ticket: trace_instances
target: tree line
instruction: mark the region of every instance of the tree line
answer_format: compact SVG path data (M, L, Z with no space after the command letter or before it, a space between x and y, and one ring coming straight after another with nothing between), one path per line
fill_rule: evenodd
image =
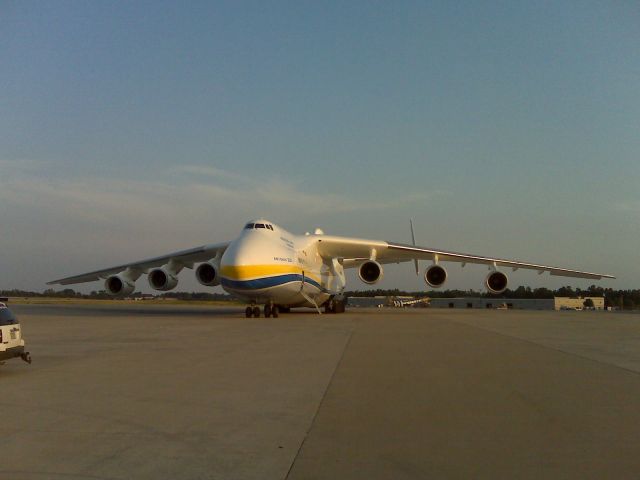
M61 290L47 289L42 292L29 291L17 289L5 290L0 290L0 296L4 297L43 298L65 298L70 299L74 298L85 299L100 299L109 300L119 298L110 295L104 290L96 291L92 291L87 295L69 288L66 288ZM159 299L195 300L198 301L222 301L234 299L230 295L222 293L196 292L181 292L177 291L154 295L144 294L141 292L134 292L125 298L142 298L147 297Z
M640 289L620 289L604 288L596 285L592 285L585 289L566 286L553 290L544 287L535 288L520 286L514 289L508 289L500 294L494 294L472 290L460 290L456 289L421 291L405 291L398 289L351 290L344 293L346 297L400 296L410 296L418 298L446 298L467 297L508 299L512 298L533 299L550 299L556 297L605 297L605 305L625 309L633 309L640 308ZM39 292L16 289L6 290L0 290L0 296L7 297L33 297L99 299L115 299L103 290L84 294L69 288L59 290L49 289ZM233 296L223 293L195 292L181 292L177 291L153 295L151 298L205 301L228 301L235 300ZM143 297L142 292L135 292L128 297L135 298Z

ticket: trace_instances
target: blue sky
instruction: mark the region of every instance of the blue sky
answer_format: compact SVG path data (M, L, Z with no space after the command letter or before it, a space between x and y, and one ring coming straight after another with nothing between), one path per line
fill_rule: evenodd
M408 241L408 217L414 217L419 244L617 274L619 279L602 285L637 289L640 228L640 6L635 2L418 2L173 2L4 2L0 3L0 220L4 229L0 241L1 288L43 288L46 280L196 245L232 239L248 217L265 216L296 233L321 226L327 233ZM423 285L406 265L390 268L381 286L417 289ZM479 288L485 270L451 266L449 287ZM513 276L513 284L582 286L590 283L521 274ZM184 288L196 287L183 272Z

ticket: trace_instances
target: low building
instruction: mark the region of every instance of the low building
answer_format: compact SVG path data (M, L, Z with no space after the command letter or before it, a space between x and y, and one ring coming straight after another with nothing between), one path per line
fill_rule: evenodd
M138 301L153 300L155 299L155 295L142 293L142 294L133 298L134 301Z
M578 309L585 308L585 303L587 300L591 300L593 304L592 308L598 310L604 310L604 297L554 297L554 306L555 310L570 309Z
M431 307L438 308L448 308L489 309L501 307L505 307L511 309L536 310L554 310L554 299L517 299L495 298L469 297L462 297L460 298L432 298L430 303Z
M387 301L387 296L360 297L350 296L347 300L347 306L354 307L372 307L385 306Z
M430 303L431 307L438 308L479 308L483 309L502 308L529 310L546 310L581 309L585 307L585 301L590 298L593 303L593 308L597 310L604 310L604 297L558 297L547 299L525 299L464 297L462 298L432 298Z

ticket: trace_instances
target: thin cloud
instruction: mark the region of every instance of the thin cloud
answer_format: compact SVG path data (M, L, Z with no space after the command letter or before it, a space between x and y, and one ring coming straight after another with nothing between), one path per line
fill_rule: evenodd
M238 181L245 181L248 179L243 175L218 168L218 167L206 165L181 165L172 169L173 173L194 175L201 177L205 177Z
M433 194L410 194L388 199L371 201L338 193L307 191L296 184L274 178L257 180L243 177L235 172L211 171L207 179L192 177L199 169L189 169L184 176L168 174L168 178L136 180L80 176L64 177L36 162L2 161L2 167L11 166L0 177L0 212L7 227L0 239L0 251L12 252L11 258L5 258L3 267L18 284L36 278L45 280L106 265L120 263L195 245L233 238L246 220L260 216L275 219L288 218L291 224L312 222L314 214L389 211L395 208L411 209L429 199Z
M30 159L0 159L0 169L2 169L3 176L9 175L13 172L20 172L29 171L31 172L37 169L41 169L45 167L46 163Z
M203 183L200 179L189 187L206 194L221 194L234 198L239 196L238 188L242 188L241 197L252 204L258 203L264 206L289 207L302 208L311 213L342 212L351 212L365 210L382 210L400 207L423 202L446 193L439 190L406 194L383 200L378 199L374 201L370 199L352 198L340 193L323 192L319 193L310 192L302 189L291 181L285 182L278 178L260 178L260 180L213 166L188 165L175 168L174 172L209 176L211 181ZM224 180L224 184L216 183L215 180Z
M640 214L640 201L627 201L615 203L613 206L614 209L623 212L628 212L633 213Z
M189 165L174 168L171 180L121 180L82 177L72 178L50 177L39 162L0 160L0 165L8 167L0 179L0 200L5 206L12 205L22 208L34 208L57 212L58 217L63 214L76 220L95 222L100 220L107 223L130 219L171 217L186 214L190 217L201 215L210 210L211 205L222 206L231 211L248 212L258 209L266 215L272 210L285 213L293 209L313 213L346 212L388 210L422 204L446 193L440 190L403 194L388 198L354 198L342 193L308 191L291 182L285 182L278 178L253 178L212 166ZM184 174L182 178L175 179L176 172Z
M0 245L7 251L24 249L55 248L63 252L68 245L89 244L103 252L128 252L133 259L137 250L144 255L170 247L203 243L233 236L245 220L260 216L271 218L289 218L292 222L309 221L308 216L325 214L391 211L395 209L414 210L443 192L414 193L383 199L353 198L341 193L306 191L295 184L275 178L257 180L221 170L211 171L217 175L205 181L200 177L195 179L190 176L200 169L189 169L183 178L173 175L168 179L133 180L80 177L70 178L54 176L44 168L32 168L36 163L10 163L15 166L0 177L0 210L5 220L27 226L28 233L17 236L5 235L0 240Z

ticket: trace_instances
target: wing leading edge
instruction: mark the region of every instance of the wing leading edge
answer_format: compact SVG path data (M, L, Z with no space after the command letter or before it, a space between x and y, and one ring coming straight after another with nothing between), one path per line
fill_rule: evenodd
M540 273L549 272L550 275L590 279L597 279L606 278L615 279L612 275L588 272L558 267L512 260L474 255L447 251L394 243L388 242L388 249L391 255L395 254L399 257L408 257L407 260L415 258L425 260L437 260L464 263L470 263L509 267L515 270L522 269L536 270Z
M111 275L117 274L128 269L134 271L141 273L145 273L150 269L162 266L171 261L187 268L192 268L194 263L203 262L207 261L224 252L230 242L205 245L175 252L169 254L95 271L78 275L63 278L47 282L47 286L56 284L65 285L95 281L106 278Z
M590 279L615 278L614 276L606 274L588 272L520 261L454 252L443 250L383 241L331 236L318 236L320 254L325 257L342 259L343 265L347 268L357 267L363 262L370 259L375 260L382 264L406 262L417 260L439 261L491 265L498 267L508 267L514 270L523 269L535 270L540 273L549 272L549 275Z

